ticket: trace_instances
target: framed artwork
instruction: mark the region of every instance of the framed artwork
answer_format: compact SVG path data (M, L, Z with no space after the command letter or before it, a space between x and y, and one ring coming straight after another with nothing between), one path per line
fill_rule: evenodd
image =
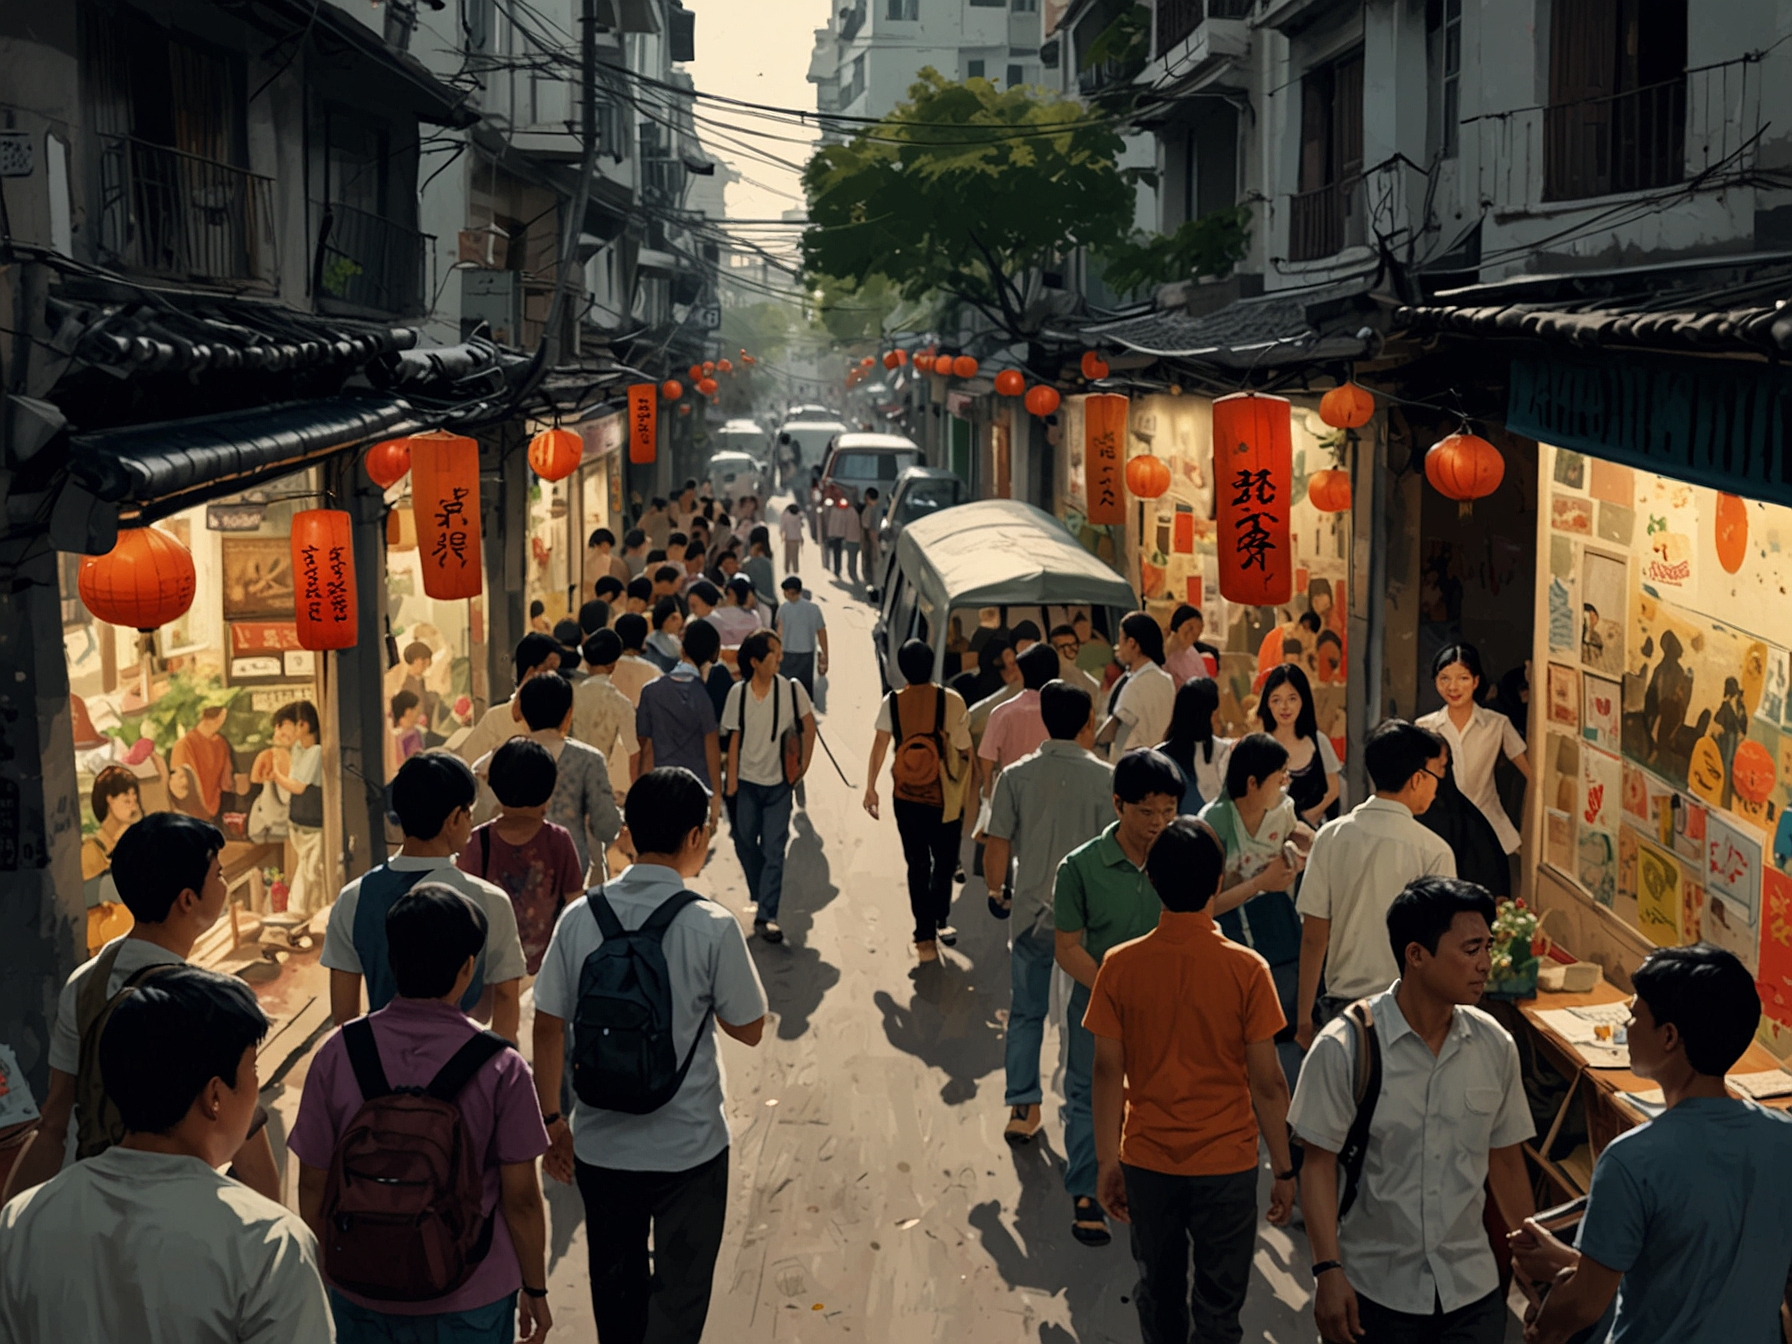
M1548 722L1572 728L1578 727L1581 710L1580 673L1575 669L1552 663L1547 668Z
M295 587L289 538L276 538L226 536L221 538L223 615L228 620L292 617L294 613Z

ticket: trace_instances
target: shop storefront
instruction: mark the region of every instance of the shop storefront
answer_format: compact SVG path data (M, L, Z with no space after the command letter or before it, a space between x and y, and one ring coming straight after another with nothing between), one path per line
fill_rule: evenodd
M592 596L597 574L595 558L587 544L591 533L601 527L616 531L614 521L622 516L622 448L626 433L624 413L618 410L568 427L579 435L584 449L577 470L557 482L529 474L527 547L524 566L527 607L532 628L549 633L556 622L576 615L580 604ZM549 428L545 423L531 430Z
M462 728L474 722L487 699L485 596L441 600L426 594L408 477L387 494L394 498L387 519L385 557L388 644L383 685L386 734L384 758L387 779L403 760L427 748L443 746Z

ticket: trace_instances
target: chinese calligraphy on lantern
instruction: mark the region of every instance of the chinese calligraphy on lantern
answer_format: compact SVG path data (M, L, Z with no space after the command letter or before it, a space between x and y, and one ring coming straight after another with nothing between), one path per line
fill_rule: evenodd
M451 554L457 565L464 566L467 562L468 531L466 525L466 502L468 493L467 488L455 485L436 503L433 512L435 539L431 554L438 567L446 567Z
M1240 569L1254 568L1267 572L1270 555L1277 547L1276 537L1271 528L1282 521L1279 514L1268 512L1266 506L1277 504L1278 492L1268 469L1255 470L1240 468L1233 481L1233 507L1244 510L1238 514L1234 546L1240 558Z
M1111 394L1097 394L1086 398L1084 414L1085 432L1084 450L1088 499L1088 522L1098 526L1121 525L1125 520L1125 499L1122 475L1129 403L1127 397Z

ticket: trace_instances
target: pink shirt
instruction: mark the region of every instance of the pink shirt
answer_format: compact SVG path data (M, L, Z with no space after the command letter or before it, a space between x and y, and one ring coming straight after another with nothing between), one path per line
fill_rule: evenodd
M1049 736L1041 715L1039 693L1035 690L1025 690L991 711L979 749L980 758L995 762L1004 769L1037 749Z
M392 1315L423 1315L464 1311L486 1306L519 1290L522 1278L506 1220L500 1210L500 1165L535 1161L549 1146L530 1070L519 1053L507 1048L482 1068L457 1099L474 1152L487 1154L482 1209L494 1222L492 1243L486 1256L462 1288L443 1298L419 1302L374 1301L344 1291L343 1296L367 1308ZM453 1006L437 1001L397 998L370 1018L389 1085L425 1087L457 1049L481 1029ZM320 1047L305 1080L300 1109L287 1140L289 1149L305 1164L328 1171L336 1142L364 1102L340 1030Z
M1163 667L1171 676L1177 689L1190 679L1209 678L1216 676L1218 670L1211 666L1208 658L1191 645L1166 657Z

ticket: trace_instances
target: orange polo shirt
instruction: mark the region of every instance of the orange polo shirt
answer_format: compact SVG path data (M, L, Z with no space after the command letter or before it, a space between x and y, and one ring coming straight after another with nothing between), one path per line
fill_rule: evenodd
M1102 960L1083 1023L1095 1035L1122 1042L1127 1088L1120 1160L1131 1166L1174 1175L1227 1175L1256 1168L1259 1132L1248 1084L1245 1045L1272 1039L1286 1023L1268 965L1258 953L1224 938L1208 912L1178 913L1165 910L1155 931L1110 950Z

